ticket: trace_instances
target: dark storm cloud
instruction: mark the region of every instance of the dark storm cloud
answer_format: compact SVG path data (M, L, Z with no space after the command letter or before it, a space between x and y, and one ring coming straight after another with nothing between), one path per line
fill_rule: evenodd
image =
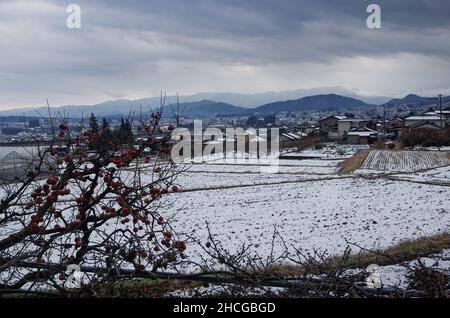
M449 34L450 18L450 2L446 0L428 1L416 0L363 1L355 0L325 1L284 0L280 1L258 0L239 1L235 0L153 1L133 1L96 1L96 19L92 22L105 27L117 27L136 30L159 32L166 35L167 39L185 37L187 42L191 39L205 40L203 44L193 41L192 46L211 50L210 59L222 58L226 56L230 59L236 58L241 61L261 61L270 62L275 59L284 61L288 60L333 58L337 55L403 52L450 55L450 46L444 40ZM371 2L377 2L382 7L383 29L376 32L366 29L365 22L367 17L366 8ZM221 40L229 43L226 50L219 45L210 45L206 40ZM123 18L117 18L122 12ZM110 16L107 10L112 10ZM183 43L189 48L189 43Z
M1 106L32 104L46 96L54 96L58 104L97 101L108 98L145 96L163 89L191 92L213 90L239 90L243 91L278 90L318 85L338 85L353 87L357 84L366 92L398 94L405 92L407 88L429 90L448 88L449 76L443 73L450 56L450 2L446 0L387 0L383 1L347 0L330 1L296 0L139 0L124 1L110 0L58 0L12 1L0 1L0 82ZM71 3L80 4L82 11L82 29L70 30L65 27L66 6ZM366 8L369 3L378 3L382 9L382 30L369 30L366 26ZM438 68L438 75L416 79L424 70ZM384 78L381 72L393 79L394 85ZM367 64L374 64L376 69L371 71Z

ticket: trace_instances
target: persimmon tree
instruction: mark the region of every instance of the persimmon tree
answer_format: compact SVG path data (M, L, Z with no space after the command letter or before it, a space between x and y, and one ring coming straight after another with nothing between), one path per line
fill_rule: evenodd
M162 108L152 113L149 120L140 120L137 124L140 134L145 136L139 144L130 139L119 144L115 143L104 124L98 129L82 129L80 133L74 134L66 120L53 121L55 138L50 145L40 147L32 168L25 177L1 185L0 221L0 290L36 289L50 287L62 293L72 293L72 289L66 288L67 274L66 269L68 265L87 266L94 269L91 274L84 277L82 287L87 294L92 286L114 279L120 269L132 269L133 274L142 271L155 271L177 265L185 258L186 243L178 238L164 214L165 196L180 191L175 178L184 169L170 160L170 133L161 133L160 125ZM98 140L102 140L102 146L96 147Z

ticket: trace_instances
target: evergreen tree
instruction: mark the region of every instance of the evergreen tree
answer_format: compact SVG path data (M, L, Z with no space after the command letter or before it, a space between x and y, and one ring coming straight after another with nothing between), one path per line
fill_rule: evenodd
M92 112L90 117L89 124L89 130L90 134L89 143L89 149L94 150L92 149L97 149L98 138L99 128L97 120L94 114Z
M125 122L125 132L124 130L125 137L127 142L131 142L133 139L132 126L129 120L127 119Z
M94 114L92 113L91 112L90 123L89 121L90 132L93 133L98 133L99 131L99 126L96 118Z
M99 150L104 150L104 151L112 149L114 144L116 144L113 139L113 136L111 132L109 124L105 118L103 118L100 129L99 137L97 145Z
M132 131L132 126L131 122L127 119L128 120L124 120L123 117L120 121L120 123L119 127L115 129L112 133L112 137L114 141L117 145L122 144L128 144L132 142L134 137Z
M108 121L104 118L103 117L101 128L102 131L106 131L110 129L110 127Z

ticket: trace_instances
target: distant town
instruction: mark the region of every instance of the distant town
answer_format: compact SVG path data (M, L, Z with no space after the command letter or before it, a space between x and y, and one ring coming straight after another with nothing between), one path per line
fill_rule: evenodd
M167 105L163 118L163 123L170 124L174 123L175 117L185 128L192 129L194 119L202 119L204 127L213 127L223 129L227 127L236 127L259 128L277 127L281 129L282 140L296 140L308 136L321 137L333 142L352 144L372 144L377 141L396 141L404 131L409 131L425 128L433 130L448 127L450 120L450 98L428 98L410 95L402 99L393 100L383 105L373 105L351 106L322 104L318 107L303 107L303 99L298 100L299 107L291 111L282 110L285 103L294 104L298 101L279 102L281 111L276 111L277 103L271 103L272 108L268 110L260 110L268 107L263 106L253 109L244 109L237 112L220 113L223 109L215 107L215 112L209 109L202 112L202 108L209 103L215 106L219 103L211 101L193 102L178 105L178 112L174 111L173 105ZM31 145L37 142L43 143L51 141L54 128L54 121L60 119L60 114L54 116L53 122L48 116L27 116L24 112L23 116L14 115L4 116L0 115L0 146L23 145ZM149 115L136 108L133 113L97 116L99 120L105 119L112 130L120 126L122 120L126 119L130 121L135 134L139 119ZM79 117L63 119L69 122L73 132L79 132L88 124L90 113L87 113L84 119Z

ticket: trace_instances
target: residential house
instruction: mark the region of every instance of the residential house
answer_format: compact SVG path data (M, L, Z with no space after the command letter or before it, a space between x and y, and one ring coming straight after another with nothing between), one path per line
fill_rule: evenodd
M407 127L410 129L420 129L424 128L439 129L441 128L440 123L438 124L435 123L430 121L419 121Z
M375 141L377 140L378 132L369 128L365 127L360 127L362 128L353 128L348 132L345 135L346 142L349 144L371 144Z
M330 116L328 117L320 120L319 123L319 129L320 133L325 135L326 134L330 140L339 140L338 125L339 120L342 120L348 118L345 116Z
M441 128L441 124L445 126L445 123L440 116L436 114L436 115L413 116L407 117L405 120L405 127L410 129L427 128L439 129Z
M437 110L433 112L429 112L424 115L433 116L442 116L443 122L444 122L446 126L450 126L450 110L443 110L442 112L438 110Z
M346 134L350 131L355 128L362 128L366 126L366 121L362 119L350 118L344 118L346 119L342 119L338 120L338 140L343 140Z
M405 126L405 121L401 118L398 117L393 119L387 124L386 129L389 132L395 132L400 130L404 128Z
M299 125L296 126L297 129L306 134L317 133L318 127L317 128L317 123L313 121L308 121L310 122L304 122Z

